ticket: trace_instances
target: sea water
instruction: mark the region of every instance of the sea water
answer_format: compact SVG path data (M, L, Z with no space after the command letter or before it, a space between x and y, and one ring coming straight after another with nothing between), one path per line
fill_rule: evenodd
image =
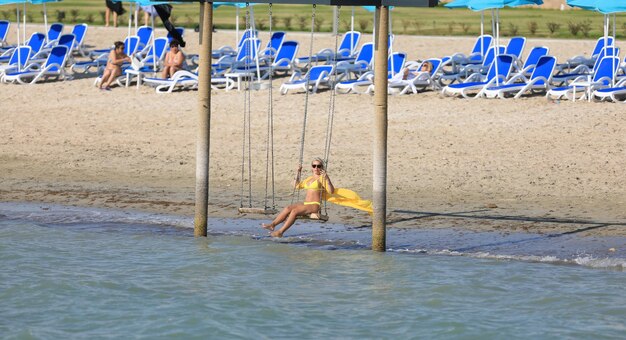
M255 221L211 220L209 238L194 238L192 229L177 226L191 221L125 212L115 214L46 207L37 212L15 209L8 212L5 205L0 217L0 337L7 339L60 338L345 338L624 338L626 334L626 273L620 265L597 268L565 260L544 262L507 255L499 256L450 256L461 252L438 252L409 247L410 232L394 241L401 251L371 252L360 231L332 226L322 227L300 223L290 230L293 236L280 240L268 238ZM516 248L521 243L509 242Z

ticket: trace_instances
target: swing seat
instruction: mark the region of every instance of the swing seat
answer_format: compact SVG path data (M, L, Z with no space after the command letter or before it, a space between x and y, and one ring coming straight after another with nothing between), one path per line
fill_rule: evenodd
M318 213L312 213L307 215L301 216L297 216L297 219L306 220L310 220L323 222L327 222L329 218L328 215L326 215Z
M258 214L273 215L278 213L279 212L275 209L269 208L251 208L253 207L247 208L241 207L238 209L239 213L245 214L243 213Z

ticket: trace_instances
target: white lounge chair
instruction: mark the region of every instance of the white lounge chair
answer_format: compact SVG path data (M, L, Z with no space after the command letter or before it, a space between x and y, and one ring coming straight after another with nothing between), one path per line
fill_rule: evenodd
M280 90L282 94L286 94L289 90L296 89L301 89L305 91L311 91L312 93L316 93L320 86L324 85L330 87L331 87L330 80L333 70L333 65L317 65L312 67L304 76L298 71L294 72L290 80L281 85Z
M423 89L430 87L434 89L438 89L438 84L436 81L436 77L440 70L442 64L442 60L437 58L432 58L420 63L407 63L407 66L397 75L400 75L388 81L389 93L397 92L400 95L410 92L416 94L419 89ZM420 70L424 62L428 62L433 66L430 72ZM405 69L409 71L407 79L403 79L404 72Z
M592 76L588 75L581 76L575 79L567 86L554 88L547 92L546 97L549 99L559 100L560 99L568 99L574 101L578 99L587 99L591 100L591 95L595 90L610 87L615 78L620 62L619 58L614 56L608 56L599 60L599 64ZM577 98L578 92L581 95Z
M14 49L8 63L0 65L0 79L3 78L4 74L17 72L24 68L27 64L31 53L31 48L28 46L21 46L16 49Z
M336 69L339 79L344 79L342 78L350 79L352 74L356 75L356 77L360 77L364 73L370 71L374 57L374 43L364 43L361 47L357 55L355 60L347 60L339 61L336 66Z
M506 81L511 71L514 60L514 56L504 55L498 55L486 75L478 73L469 76L464 83L453 84L446 86L442 89L442 95L457 96L459 95L465 98L471 98L471 93L477 92L475 96L476 98L480 97L485 89Z
M538 61L529 79L528 80L524 74L520 73L512 77L504 84L499 86L487 87L482 94L484 98L504 98L508 95L515 94L513 98L517 99L527 92L534 92L539 91L546 92L551 89L550 81L556 65L556 58L552 56L543 56Z
M6 73L3 79L4 82L16 82L22 84L28 83L33 84L39 81L54 77L58 79L69 79L65 72L65 67L69 54L67 46L59 45L61 46L55 46L49 53L45 63L41 65L37 63L32 63L26 66L25 70L20 72Z
M196 73L184 70L179 70L170 79L157 78L144 78L144 84L156 87L156 92L161 94L164 93L171 93L176 89L188 89L186 90L196 89L198 85L198 74ZM211 87L214 89L224 89L228 91L235 86L234 80L222 77L211 77Z

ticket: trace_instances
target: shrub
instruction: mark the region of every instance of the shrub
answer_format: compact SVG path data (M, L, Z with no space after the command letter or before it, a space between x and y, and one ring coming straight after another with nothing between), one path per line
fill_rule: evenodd
M266 29L267 25L266 23L266 19L256 19L256 28L261 31L267 30Z
M351 25L349 20L344 19L340 21L340 25L343 31L347 31L350 30Z
M411 22L410 20L402 19L401 22L403 29L403 33L406 34L408 33L408 29L411 24Z
M105 11L99 11L99 13L101 17L101 20L104 24L105 20Z
M319 32L321 29L324 23L324 18L316 16L315 21L315 30Z
M462 23L458 24L460 25L462 30L463 30L464 34L467 34L471 26L469 23Z
M580 24L569 21L568 23L568 27L569 31L573 36L577 36L577 35L581 29Z
M363 33L366 30L369 25L369 19L360 19L358 23L361 30Z
M292 28L292 18L293 17L290 16L282 18L283 23L287 30L291 30Z
M307 16L301 16L299 17L298 18L298 26L301 31L307 31L307 28L309 24L309 17Z
M585 37L589 37L591 29L591 22L590 20L586 20L581 23L580 24L580 29L583 34Z
M4 20L9 20L11 16L12 12L13 11L9 11L5 10L0 12L1 13Z
M72 21L73 22L78 22L79 10L77 9L72 9L70 10L70 14Z
M186 25L190 27L192 27L195 23L194 19L191 15L187 14L185 16Z
M26 18L27 22L32 22L34 21L33 18L32 14L28 13L26 15L27 20Z
M277 23L279 18L275 16L272 16L271 19L271 26L273 30L277 27Z
M414 28L416 33L419 33L420 32L422 23L418 21L414 20L413 22L412 20L412 24Z
M626 23L623 23L622 28L623 29L625 34L626 34Z
M66 12L61 10L56 10L56 18L58 22L63 22L63 21L66 17Z
M512 23L509 23L508 25L509 35L511 36L515 36L517 35L519 31L519 27L516 25Z
M531 34L532 35L536 35L537 29L538 31L538 26L537 22L533 21L529 22L528 21L527 27L528 25L528 29Z
M94 15L92 13L88 13L85 18L85 22L88 22L86 23L90 24L94 22Z
M176 16L172 15L171 15L169 19L169 20L172 24L176 24L178 22L178 18Z
M448 23L448 33L451 34L452 34L454 30L454 25L457 23L453 21L452 21Z
M561 25L557 23L553 22L547 22L546 25L551 35L552 35L557 31L559 30Z

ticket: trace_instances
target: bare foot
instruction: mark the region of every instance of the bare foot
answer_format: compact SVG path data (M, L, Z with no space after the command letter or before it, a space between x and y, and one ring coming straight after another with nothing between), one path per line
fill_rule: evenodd
M270 231L274 231L274 226L273 226L270 224L268 224L262 223L262 228L266 229Z
M280 238L284 235L282 233L278 231L273 231L275 232L271 232L270 234L272 237L276 237Z

